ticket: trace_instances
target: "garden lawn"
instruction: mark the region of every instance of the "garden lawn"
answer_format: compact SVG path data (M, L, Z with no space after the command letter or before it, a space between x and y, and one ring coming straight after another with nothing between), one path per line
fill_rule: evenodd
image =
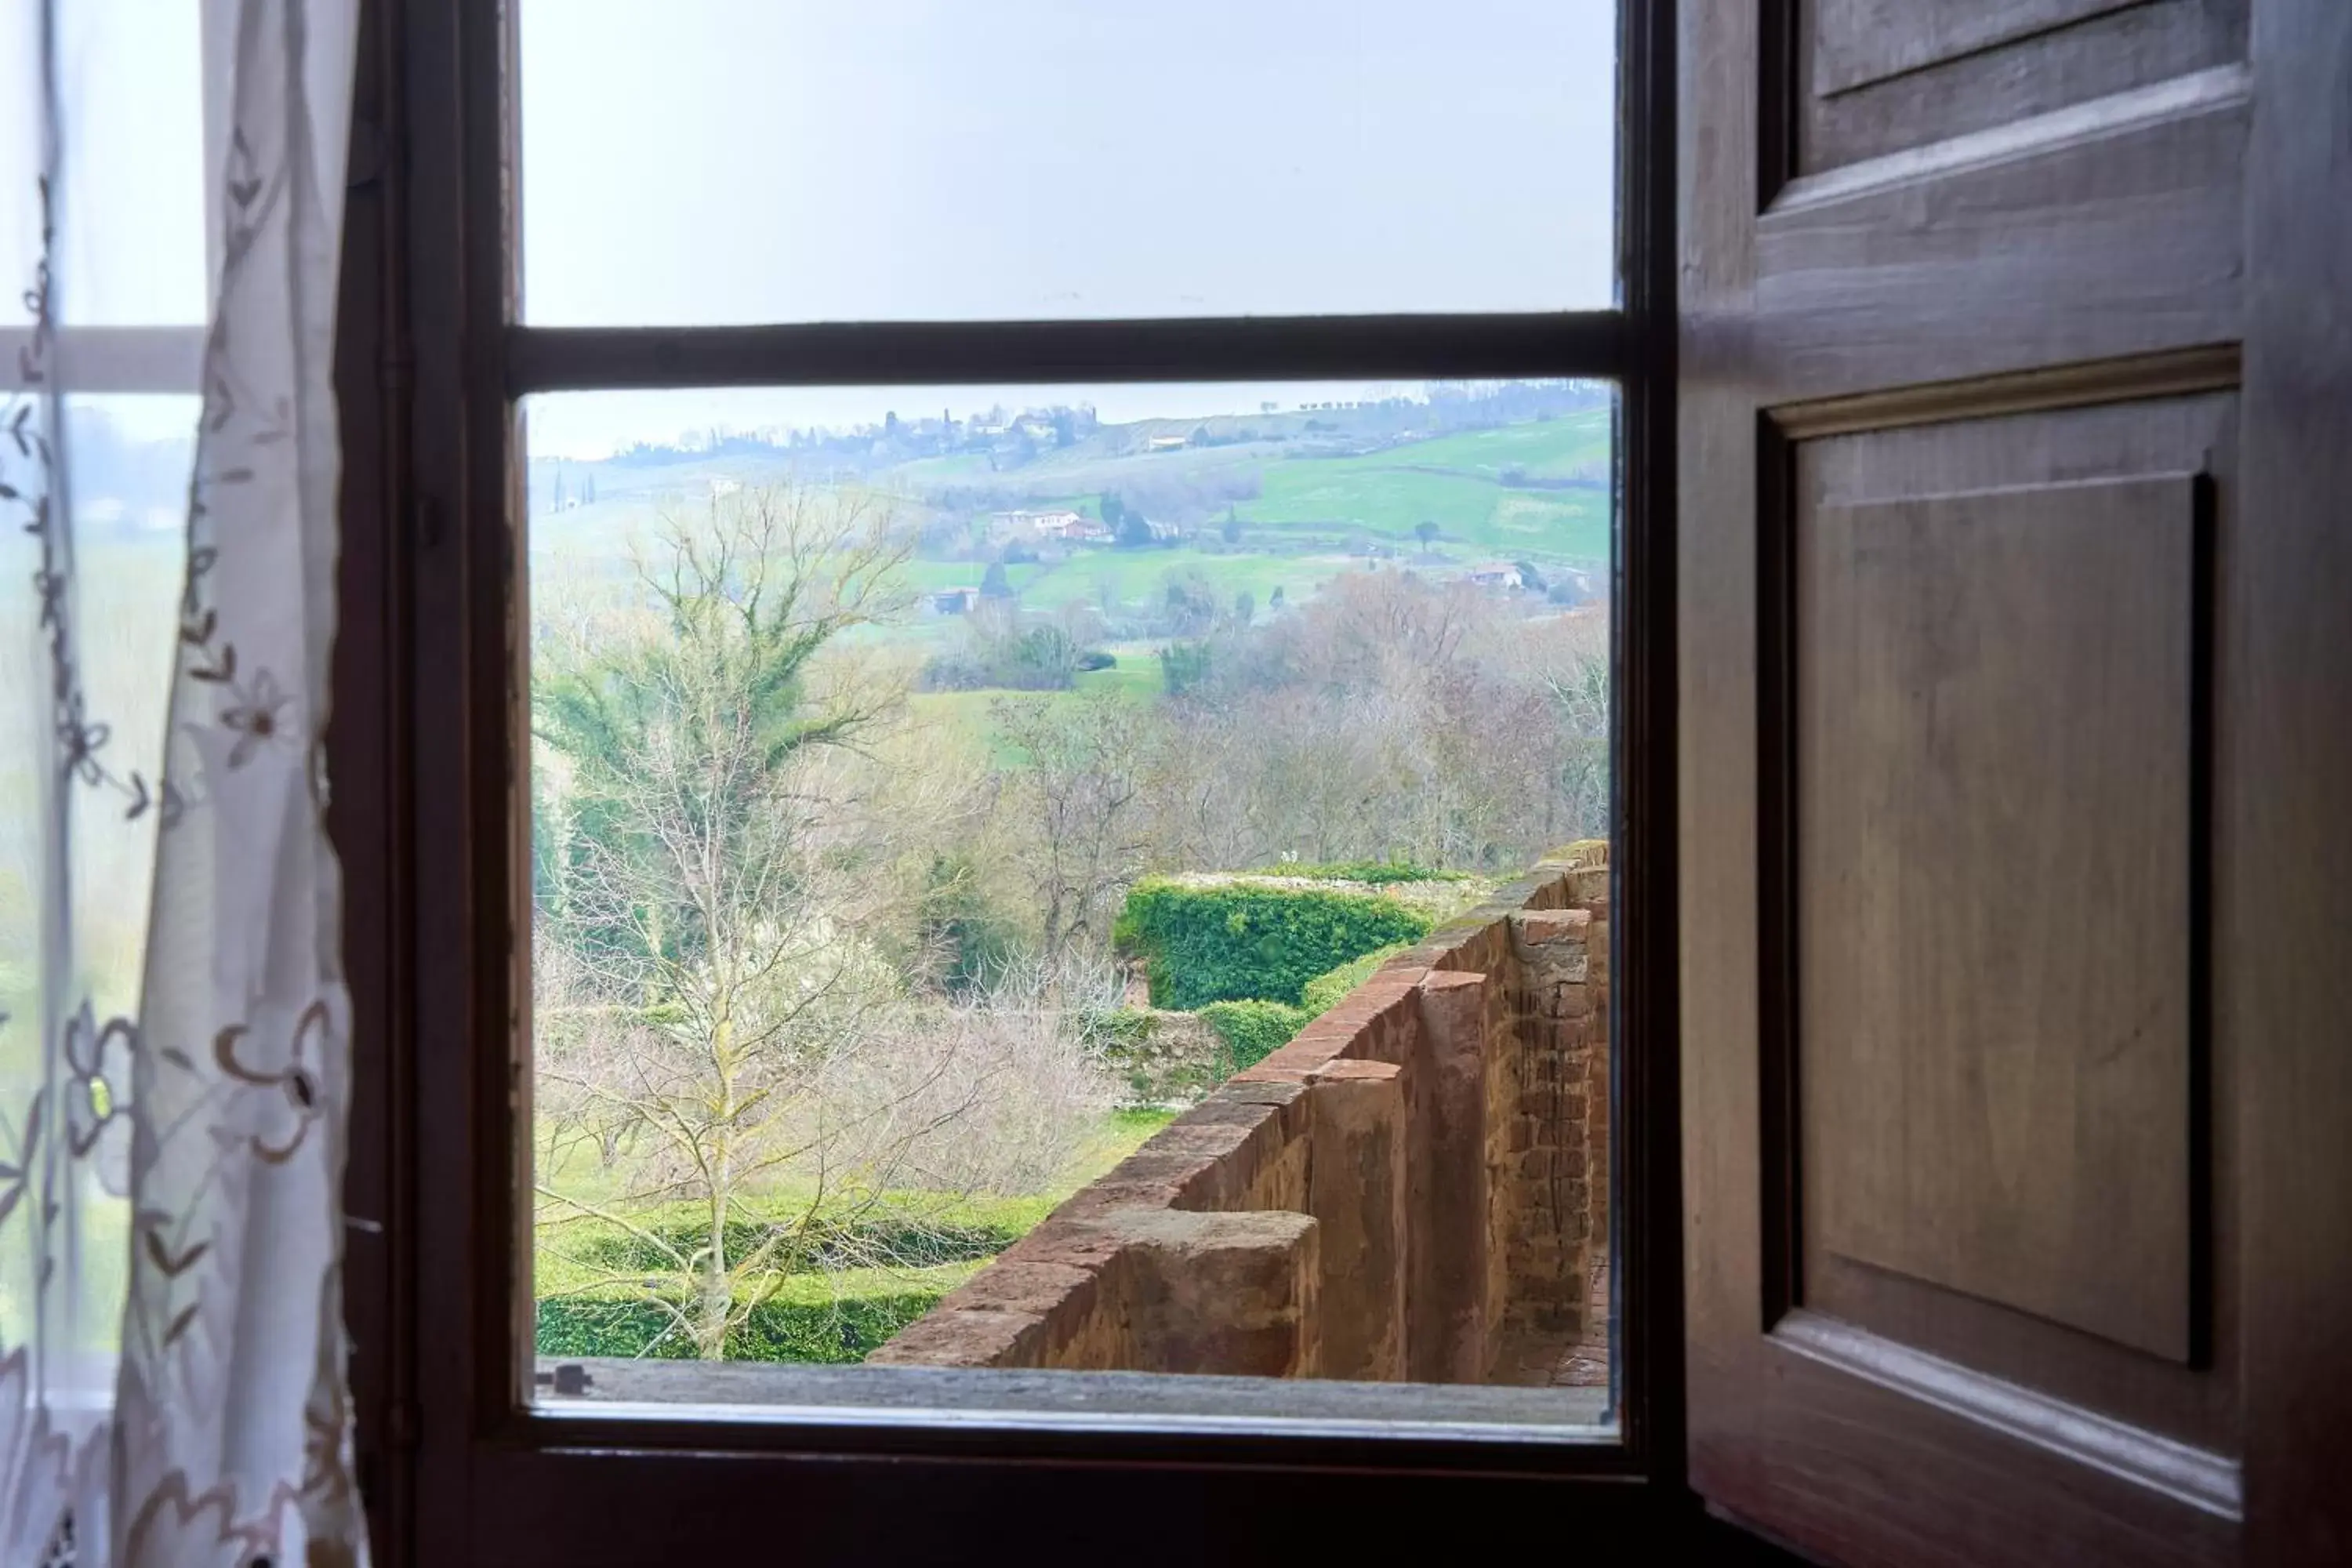
M1268 466L1260 498L1242 504L1243 518L1255 526L1291 529L1356 530L1409 542L1422 521L1436 523L1442 542L1462 544L1501 556L1604 561L1609 552L1610 496L1604 489L1550 490L1508 489L1476 474L1421 469L1403 461L1416 447L1408 447L1362 458L1327 459L1301 458Z
M886 1194L854 1222L862 1230L905 1223L910 1238L903 1264L846 1268L810 1268L758 1281L763 1299L729 1339L729 1358L806 1363L856 1363L977 1272L994 1253L1034 1228L1064 1199L1118 1163L1171 1120L1173 1112L1123 1110L1108 1113L1047 1193L1014 1195L909 1193ZM533 1261L537 1352L541 1355L684 1358L694 1353L669 1310L647 1298L646 1279L661 1278L663 1298L675 1300L669 1278L630 1272L646 1246L623 1226L597 1218L577 1218L542 1230ZM585 1202L609 1207L625 1184L620 1173L605 1172L589 1146L579 1142L539 1173L539 1180ZM667 1237L707 1231L699 1204L683 1202L631 1207L629 1224ZM738 1208L755 1225L762 1209L791 1220L805 1208L808 1195L783 1183L740 1202Z

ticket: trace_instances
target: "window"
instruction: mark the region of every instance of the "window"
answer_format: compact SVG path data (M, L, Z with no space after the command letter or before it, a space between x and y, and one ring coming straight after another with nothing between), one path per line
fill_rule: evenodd
M1286 1376L1283 1418L1608 1425L1608 863L1613 388L1590 376L1473 379L1439 338L1402 379L1027 384L1017 328L936 384L598 388L594 371L521 405L530 819L530 1273L536 1393L557 1405L1035 1405L1021 1368L1131 1375L1077 1395L1114 1414L1228 1415L1269 1396L1230 1379ZM1540 307L1607 300L1613 264L1611 8L1486 4L1439 23L1410 5L1070 17L1060 6L934 7L881 27L828 9L704 3L649 28L636 8L519 7L522 318L569 325L1221 315L1269 371L1292 369L1247 312ZM624 59L640 87L616 114L606 86ZM1175 1394L1130 1374L1217 1376Z
M822 5L583 9L524 2L507 19L504 77L478 63L495 29L463 24L464 195L416 217L463 251L426 305L467 315L479 360L419 355L421 483L453 487L452 564L419 577L422 682L464 697L465 735L419 734L420 767L476 846L464 886L420 890L476 934L418 989L425 1017L500 1044L420 1068L423 1100L469 1095L468 1163L423 1179L468 1215L470 1268L419 1289L478 1329L464 1349L477 1418L535 1444L1307 1456L1423 1466L1620 1469L1647 1462L1645 1336L1613 1332L1660 1255L1630 1238L1650 1213L1656 1076L1628 1075L1657 994L1637 984L1658 773L1629 750L1662 625L1643 602L1660 363L1650 350L1647 165L1624 143L1622 75L1651 68L1608 5L1216 8L1179 18L930 6L886 28ZM461 223L507 190L505 224Z
M1613 393L1605 382L1555 380L557 393L526 402L531 736L533 1339L551 1398L584 1367L590 1401L1034 1400L1004 1368L1224 1374L1215 1394L1150 1392L1150 1408L1266 1397L1221 1385L1241 1375L1317 1377L1286 1408L1591 1426L1608 1420L1608 758Z
M187 557L183 526L199 401L197 371L207 277L200 159L210 111L194 60L206 17L194 2L152 8L107 0L58 9L54 68L85 132L54 192L12 178L0 195L0 267L11 281L6 326L0 326L0 417L11 431L0 487L9 514L0 560L12 585L54 583L75 626L77 721L110 742L105 762L119 778L139 777L136 802L76 815L74 855L100 884L143 885L152 876L158 819L145 792L160 771L171 670L148 629L175 618ZM21 1108L45 1080L40 1018L43 863L45 728L60 723L52 701L49 607L42 594L17 590L0 596L0 816L10 824L0 847L0 1100ZM75 900L69 915L93 1033L117 1016L136 1017L146 936L144 915L100 898ZM129 1247L128 1150L100 1147L90 1180L60 1180L58 1201L81 1210L99 1260ZM0 1340L30 1342L41 1258L14 1248L0 1265ZM50 447L70 447L75 487L56 486L54 504L72 510L73 555L62 563L32 521ZM27 173L40 168L41 106L36 98L0 106L0 165ZM123 1054L98 1052L90 1079L97 1113L128 1085ZM0 26L0 49L40 47L40 8L16 7ZM108 1396L88 1382L111 1357L50 1373L62 1404ZM71 209L53 272L41 270L51 208ZM55 334L39 342L28 296L42 279ZM11 1116L6 1159L22 1163L37 1142ZM108 1323L77 1350L110 1351L114 1325ZM180 166L159 165L152 148L174 142ZM53 408L47 394L59 384L70 387Z

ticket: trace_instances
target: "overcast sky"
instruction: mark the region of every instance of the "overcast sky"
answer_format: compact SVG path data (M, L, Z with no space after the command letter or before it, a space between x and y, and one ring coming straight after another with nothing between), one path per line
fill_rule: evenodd
M1517 310L1605 307L1612 298L1614 7L1605 0L1194 0L1174 6L1113 0L520 0L525 316L541 324ZM58 291L70 321L194 323L205 309L197 0L70 0L61 73L79 106ZM856 424L936 392L613 395L541 402L530 422L535 449L584 456L713 425ZM0 261L13 297L35 254L38 222L26 175L37 131L24 73L34 5L0 8ZM1255 407L1260 389L1066 388L1116 419ZM1020 388L961 393L957 412L1028 397ZM1288 399L1378 395L1378 387L1266 393Z
M546 325L1605 308L1613 297L1614 6L1601 0L1196 0L1174 6L1122 0L905 0L886 8L824 0L521 0L525 319ZM1030 400L1024 388L601 395L540 400L530 415L533 451L582 456L703 426L857 423ZM1067 387L1053 396L1094 402L1107 419L1183 416L1409 389L1348 385L1316 389Z
M205 316L204 158L198 0L68 0L60 6L59 79L71 110L66 181L58 195L60 247L56 282L57 303L68 321L110 324L196 324ZM39 254L40 109L37 5L0 4L0 312L15 326Z

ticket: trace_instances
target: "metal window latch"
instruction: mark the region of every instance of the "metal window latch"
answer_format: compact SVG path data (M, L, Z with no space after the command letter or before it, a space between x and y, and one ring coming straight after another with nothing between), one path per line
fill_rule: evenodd
M593 1379L585 1367L577 1363L561 1363L552 1372L540 1371L534 1374L534 1385L544 1387L551 1386L551 1392L560 1396L583 1396L593 1384Z

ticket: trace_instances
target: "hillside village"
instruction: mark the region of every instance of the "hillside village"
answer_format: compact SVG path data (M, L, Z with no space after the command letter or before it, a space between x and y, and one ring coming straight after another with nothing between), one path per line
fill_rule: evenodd
M704 429L663 446L639 445L593 462L542 458L530 466L533 551L572 572L622 571L623 543L667 505L715 503L750 485L786 482L851 488L887 506L910 542L902 581L915 608L904 637L936 641L950 622L993 601L1047 615L1087 609L1096 619L1072 634L1109 642L1181 634L1185 616L1164 614L1173 596L1232 608L1246 595L1254 615L1300 605L1345 572L1391 567L1512 596L1533 613L1593 604L1605 586L1611 480L1609 389L1586 383L1432 387L1422 396L1259 405L1251 412L1108 423L1084 402L898 416L856 428Z

